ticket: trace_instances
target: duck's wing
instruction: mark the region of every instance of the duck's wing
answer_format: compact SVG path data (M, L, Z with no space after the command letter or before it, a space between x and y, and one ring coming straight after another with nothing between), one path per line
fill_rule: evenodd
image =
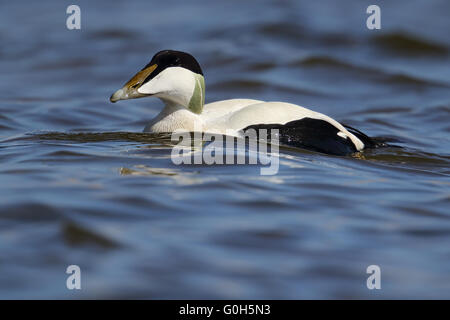
M219 132L231 135L228 130L238 131L252 129L279 129L280 143L299 147L330 154L342 155L355 152L364 148L364 143L355 135L348 131L345 127L335 120L325 115L297 105L283 102L263 102L252 100L227 100L210 104L207 108L209 112L203 118L207 126L206 130L210 132ZM228 109L232 112L224 112Z
M249 126L242 130L245 132L251 129L255 129L258 139L263 132L259 129L266 129L268 139L274 138L270 134L272 129L277 129L279 133L278 137L280 144L292 146L318 152L335 155L347 155L358 151L351 139L345 136L339 135L341 131L333 125L325 120L309 118L306 117L299 120L295 120L284 124L262 124Z
M219 118L224 117L237 112L242 109L252 105L263 103L263 101L251 99L227 99L229 100L224 100L212 102L204 105L202 113L202 117L206 120L214 121L214 120Z

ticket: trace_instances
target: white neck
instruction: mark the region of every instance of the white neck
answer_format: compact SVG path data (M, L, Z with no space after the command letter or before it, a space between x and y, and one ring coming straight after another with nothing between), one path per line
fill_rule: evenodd
M154 132L158 133L167 132L172 132L178 129L186 130L192 132L197 130L203 126L203 121L200 115L195 114L187 109L181 105L165 99L161 99L165 104L163 109L155 118L151 120L149 124L145 127L144 132Z

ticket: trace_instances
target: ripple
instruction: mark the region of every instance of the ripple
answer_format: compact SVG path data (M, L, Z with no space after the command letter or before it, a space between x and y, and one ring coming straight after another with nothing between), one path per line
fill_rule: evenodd
M374 44L383 49L389 50L396 53L408 56L409 55L446 55L448 52L448 48L442 44L435 43L429 40L410 34L403 32L393 32L385 34L372 37Z
M305 39L305 30L299 25L294 23L286 22L278 22L274 23L268 23L258 27L255 31L264 36L280 38L286 38L290 39L297 40Z
M36 65L31 69L37 71L52 70L59 70L79 68L94 66L94 60L90 58L78 58L76 59L66 59L58 61L53 61L49 63L40 63Z
M123 29L116 29L110 28L112 29L104 29L92 32L89 32L87 36L89 39L96 40L116 39L119 40L133 40L139 37L140 36L139 32L135 30Z
M358 153L358 158L365 160L384 163L391 166L396 166L397 169L403 168L407 170L420 170L425 174L449 176L450 160L450 156L444 156L406 148L390 147L388 146L375 149L366 150L362 153Z
M61 141L70 141L84 143L97 142L118 141L141 142L156 142L167 143L170 139L170 134L150 133L122 132L89 132L75 133L53 132L49 132L47 133L31 134L17 138L12 139L7 141L26 140L38 140Z
M289 66L297 66L305 68L326 68L327 72L333 71L346 72L351 73L355 73L360 76L365 80L369 80L371 79L378 84L383 83L405 85L435 86L437 87L450 88L450 86L439 81L435 81L403 73L395 73L382 69L366 66L358 65L327 56L307 56L309 57L299 59L289 63Z
M77 223L73 222L64 222L61 228L62 236L65 242L70 246L78 247L82 246L91 247L100 247L104 249L115 249L121 246L118 242L104 235L97 231L91 230Z
M44 204L36 202L30 202L26 203L5 205L0 206L0 220L6 219L10 220L26 222L37 223L59 220L63 218L63 213L59 210L51 206Z
M245 68L249 71L257 71L255 72L265 71L273 69L277 66L277 64L273 62L254 62L256 63L251 63Z
M428 238L432 237L434 238L438 237L442 239L442 238L446 238L449 237L450 233L450 228L426 228L428 229L422 228L410 228L412 229L402 230L402 233L406 234L407 235L419 238Z
M366 115L373 114L382 114L380 115L392 114L401 113L399 114L405 113L409 113L414 110L410 107L396 106L390 106L388 107L372 107L374 108L369 107L364 110L360 111L356 111L352 113L353 115L362 114L368 114Z
M259 92L264 92L269 89L275 90L279 92L301 94L306 96L327 97L333 97L333 95L323 92L319 90L314 90L297 87L291 87L283 85L279 85L260 80L240 79L233 79L231 80L223 81L216 83L210 85L208 89L234 92L239 91L258 93Z
M307 56L309 57L299 59L292 62L288 65L295 66L314 67L319 66L337 68L350 69L354 69L366 72L371 70L371 68L358 66L337 59L332 57L326 56Z

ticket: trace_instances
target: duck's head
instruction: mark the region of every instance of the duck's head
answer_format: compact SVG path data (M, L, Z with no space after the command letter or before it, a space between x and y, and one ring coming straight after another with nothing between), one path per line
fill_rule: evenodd
M200 66L193 56L185 52L170 50L165 50L157 53L147 65L135 75L120 89L115 92L110 98L111 103L120 100L132 99L150 96L154 96L159 98L165 102L183 106L195 113L200 114L204 105L205 88L203 74Z

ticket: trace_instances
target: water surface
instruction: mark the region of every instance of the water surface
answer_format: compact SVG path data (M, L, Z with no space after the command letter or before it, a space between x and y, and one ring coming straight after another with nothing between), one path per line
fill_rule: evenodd
M255 3L236 1L103 1L77 1L82 11L82 30L70 31L65 28L67 1L47 1L3 4L0 16L0 272L0 298L394 298L450 298L450 73L449 2L444 0L422 1L382 1L382 30L370 32L365 26L367 1L259 1ZM150 60L153 53L167 48L191 52L201 64L205 73L207 102L237 97L296 103L324 113L375 137L387 137L397 146L369 151L350 157L337 157L288 148L280 149L280 170L276 176L260 176L258 166L228 165L175 166L170 159L172 144L167 136L141 133L147 121L157 114L163 105L158 100L142 99L110 104L107 98ZM82 269L82 291L67 291L65 268L74 263ZM366 266L378 264L382 271L382 290L372 292L366 288Z

